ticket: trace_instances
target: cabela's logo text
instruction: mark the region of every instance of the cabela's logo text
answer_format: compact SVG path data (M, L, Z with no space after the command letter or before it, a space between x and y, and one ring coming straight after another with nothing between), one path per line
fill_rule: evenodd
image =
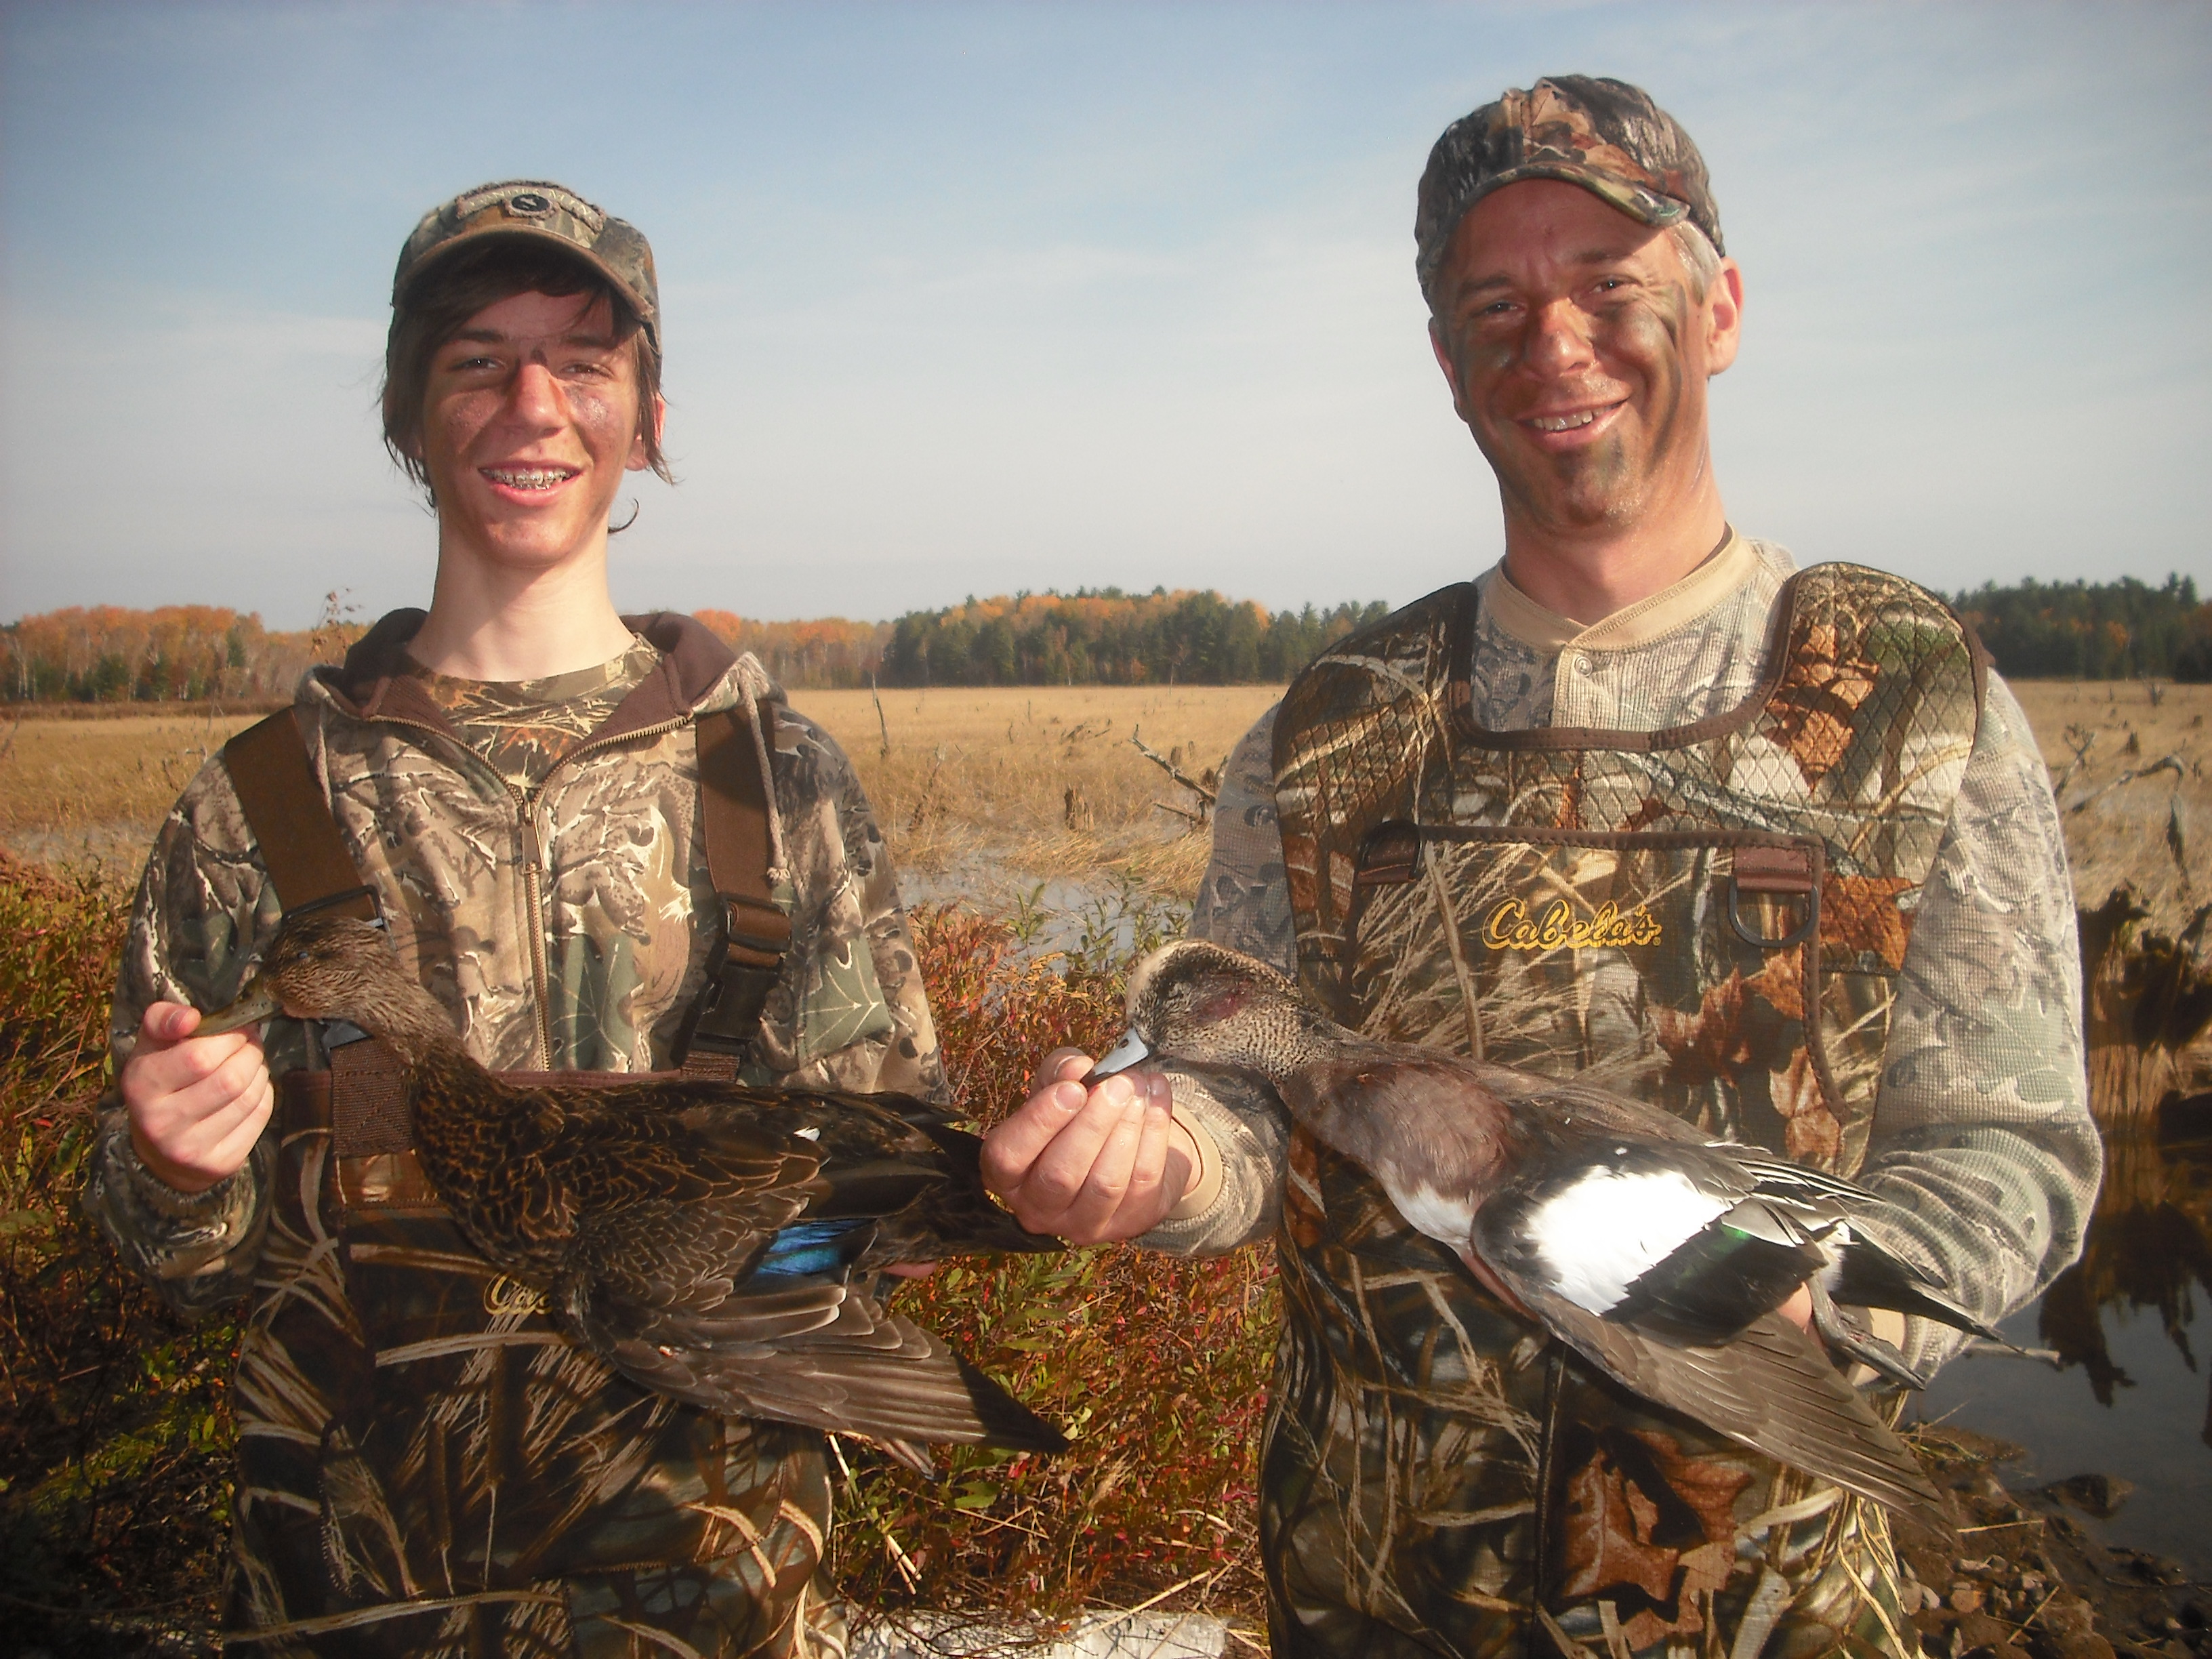
M1640 905L1625 915L1609 901L1586 919L1575 919L1565 900L1556 902L1534 916L1518 898L1502 901L1490 914L1484 925L1483 939L1490 948L1523 951L1636 946L1656 943L1662 936L1662 923Z

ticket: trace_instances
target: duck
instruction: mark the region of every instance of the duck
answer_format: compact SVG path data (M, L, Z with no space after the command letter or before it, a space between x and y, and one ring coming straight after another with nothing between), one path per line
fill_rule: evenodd
M1372 1175L1407 1224L1450 1251L1468 1274L1515 1314L1543 1328L1622 1386L1765 1455L1887 1505L1941 1535L1949 1531L1938 1491L1817 1340L1781 1311L1802 1286L1809 1293L1820 1339L1906 1387L1925 1386L1895 1350L1852 1328L1838 1304L1896 1309L2002 1342L2002 1337L1925 1273L1869 1237L1863 1222L1882 1202L1863 1187L1753 1147L1717 1139L1659 1109L1599 1087L1358 1035L1332 1020L1275 969L1212 942L1188 939L1157 950L1130 976L1126 1036L1091 1071L1091 1081L1154 1058L1265 1083L1310 1135Z
M1027 1232L982 1189L977 1159L981 1143L939 1106L908 1095L754 1087L723 1079L649 1076L608 1087L510 1081L469 1055L444 1008L402 965L380 925L323 910L287 917L231 1004L200 1022L199 1034L242 1029L274 1016L349 1024L389 1046L407 1078L418 1160L462 1234L496 1269L539 1292L564 1333L637 1384L716 1413L779 1420L870 1440L909 1467L930 1470L925 1443L980 1444L1044 1454L1065 1450L1065 1437L933 1335L879 1300L880 1269L964 1254L1056 1251L1062 1241Z

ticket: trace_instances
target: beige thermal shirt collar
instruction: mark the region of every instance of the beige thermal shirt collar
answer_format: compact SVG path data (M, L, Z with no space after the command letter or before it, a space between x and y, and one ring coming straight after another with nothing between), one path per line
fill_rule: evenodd
M1741 536L1732 530L1714 553L1675 583L1587 627L1537 604L1510 581L1502 563L1476 579L1480 604L1470 687L1476 720L1494 731L1551 726L1605 730L1656 730L1686 722L1740 701L1754 682L1761 662L1771 603L1795 566L1781 548Z

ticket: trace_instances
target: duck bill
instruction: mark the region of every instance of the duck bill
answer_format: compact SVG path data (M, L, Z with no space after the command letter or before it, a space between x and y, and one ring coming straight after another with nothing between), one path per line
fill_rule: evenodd
M281 1015L283 1011L276 999L258 975L243 988L238 998L225 1007L204 1018L191 1033L195 1037L216 1035L241 1030Z
M1115 1048L1097 1062L1080 1081L1084 1086L1089 1087L1105 1079L1127 1070L1150 1057L1151 1052L1146 1043L1133 1028L1125 1033Z

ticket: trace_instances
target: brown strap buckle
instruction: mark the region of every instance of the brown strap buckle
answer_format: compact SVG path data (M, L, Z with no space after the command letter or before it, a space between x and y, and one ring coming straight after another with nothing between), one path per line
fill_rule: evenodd
M1407 884L1416 878L1420 856L1421 836L1419 825L1395 818L1376 825L1363 837L1356 860L1353 879L1354 888Z
M1819 923L1820 854L1817 847L1753 845L1735 848L1726 902L1727 917L1731 927L1742 940L1762 951L1783 950L1800 945L1814 933ZM1805 918L1798 927L1780 938L1769 938L1753 930L1742 915L1740 899L1744 895L1795 897L1802 900Z
M743 896L726 894L724 897L725 941L733 957L740 951L779 958L789 947L792 933L791 919L780 907Z

